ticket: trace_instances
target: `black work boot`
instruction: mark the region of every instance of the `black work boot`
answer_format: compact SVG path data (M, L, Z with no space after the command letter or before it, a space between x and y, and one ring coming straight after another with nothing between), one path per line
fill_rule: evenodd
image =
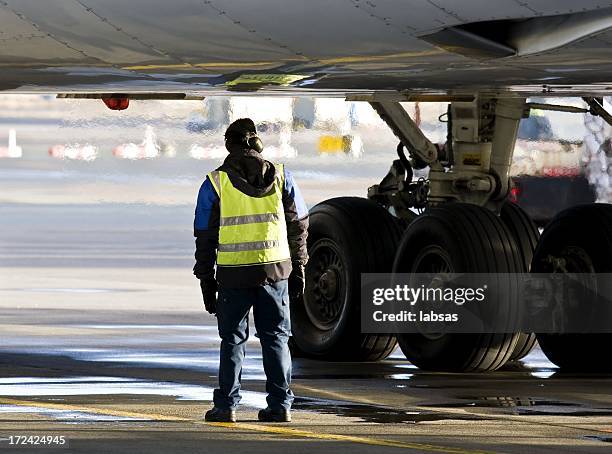
M258 416L259 421L266 422L291 422L291 414L289 410L283 408L276 410L268 407L259 411Z
M236 422L236 413L234 409L222 409L217 407L213 407L212 409L206 412L205 417L205 421L212 422Z

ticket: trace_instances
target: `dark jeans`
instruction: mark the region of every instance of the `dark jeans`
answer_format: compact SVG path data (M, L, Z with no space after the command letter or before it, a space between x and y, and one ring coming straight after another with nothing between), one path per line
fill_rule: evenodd
M245 349L249 334L248 319L251 306L253 308L255 327L262 347L263 365L267 379L266 386L268 406L273 409L290 408L293 401L293 394L289 387L291 379L291 358L288 346L288 339L290 335L290 317L287 279L273 284L251 288L220 288L217 309L218 328L221 339L219 374L219 388L214 391L214 406L224 409L236 407L240 400L240 382Z

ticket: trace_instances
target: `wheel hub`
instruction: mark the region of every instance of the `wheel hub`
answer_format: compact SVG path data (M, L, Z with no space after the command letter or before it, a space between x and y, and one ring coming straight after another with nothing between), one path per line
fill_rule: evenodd
M321 296L328 301L332 301L337 295L338 279L338 275L336 270L332 269L328 269L323 273L319 279L318 285L321 293Z
M543 261L550 267L553 274L571 274L576 284L570 287L570 293L566 296L567 301L561 313L564 313L570 310L575 311L575 316L583 318L587 316L586 308L583 306L584 301L591 301L593 295L597 293L597 287L598 287L595 267L589 255L584 249L574 246L569 246L561 250L559 256L553 255L548 255Z
M328 330L336 323L345 305L345 291L346 285L345 268L338 246L332 241L328 239L320 239L314 243L310 250L310 258L306 270L306 277L305 310L312 323L321 330Z
M432 280L428 283L428 287L435 288L440 287L444 281L442 275L454 272L451 259L447 251L436 245L431 245L424 248L418 255L411 271L413 273L426 273L432 275ZM420 334L432 341L440 339L444 337L444 333L438 332L430 332L424 327Z
M559 255L560 256L548 255L543 261L549 266L552 273L595 273L595 269L589 254L584 249L574 246L570 246L563 249Z

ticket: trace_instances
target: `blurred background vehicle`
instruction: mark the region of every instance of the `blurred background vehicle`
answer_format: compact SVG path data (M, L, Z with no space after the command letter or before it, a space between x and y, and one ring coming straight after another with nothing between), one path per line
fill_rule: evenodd
M597 197L595 189L589 182L585 172L585 163L583 157L584 141L559 139L554 133L549 118L540 113L521 120L511 173L513 185L511 192L512 200L525 210L539 227L546 225L558 212L575 205L595 202Z

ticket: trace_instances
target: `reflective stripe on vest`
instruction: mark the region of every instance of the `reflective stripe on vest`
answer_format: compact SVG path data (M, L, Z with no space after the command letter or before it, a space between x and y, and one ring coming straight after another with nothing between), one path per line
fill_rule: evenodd
M225 171L213 171L208 175L220 199L220 216L219 239L217 258L217 264L221 266L237 266L279 262L290 259L289 249L282 197L284 178L283 165L276 164L277 176L270 192L262 197L252 197L243 193L234 187Z

